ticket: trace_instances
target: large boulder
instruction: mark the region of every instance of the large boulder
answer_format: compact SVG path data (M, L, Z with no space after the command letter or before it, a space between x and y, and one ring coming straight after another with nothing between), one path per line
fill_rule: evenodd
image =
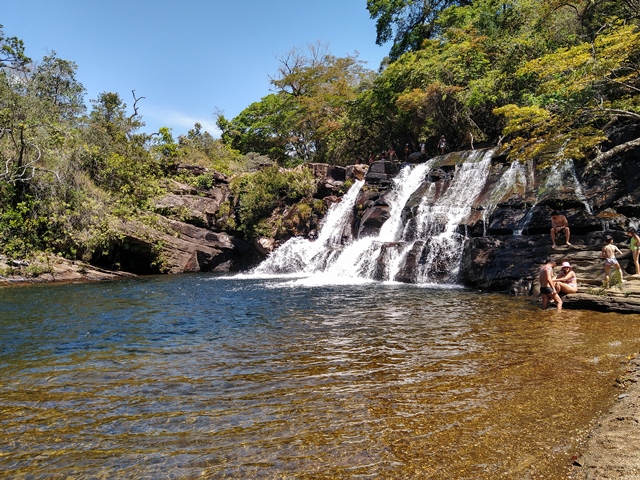
M302 166L311 170L316 181L316 186L317 190L316 197L321 198L333 195L338 193L347 178L347 170L345 167L337 166L321 163L309 163Z
M379 160L372 163L370 166L366 176L366 182L375 185L389 185L392 178L396 176L400 168L398 164L394 162L385 160Z
M385 205L375 205L365 211L360 221L358 233L359 238L367 236L376 236L379 232L382 226L390 217L390 208Z
M122 238L117 244L112 245L110 253L95 260L99 263L106 264L111 267L116 266L123 270L141 274L162 272L173 273L238 270L245 267L250 259L252 249L248 242L223 232L216 232L186 223L157 216L154 223L154 229L143 223L132 221L123 221L120 227Z
M230 192L229 188L212 188L207 192L207 196L186 195L168 194L155 201L155 208L157 212L169 217L179 218L187 222L197 226L211 228L215 226L218 211L223 203L229 200Z

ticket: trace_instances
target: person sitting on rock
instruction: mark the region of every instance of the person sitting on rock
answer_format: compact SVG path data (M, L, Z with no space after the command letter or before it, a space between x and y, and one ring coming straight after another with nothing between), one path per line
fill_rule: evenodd
M576 274L573 270L569 262L566 261L561 264L561 271L554 280L554 287L557 292L567 294L572 293L576 293L578 289L577 278Z
M616 253L621 254L622 253L617 246L613 244L613 239L609 234L605 238L605 244L602 249L601 254L601 258L605 258L605 287L609 289L610 283L610 278L609 273L612 266L613 266L618 270L620 277L620 282L624 282L623 277L622 270L616 258Z
M570 238L570 231L568 221L566 216L556 211L551 213L551 219L552 227L550 232L552 241L552 247L557 249L556 240L556 235L561 232L564 233L566 240L566 245L571 247Z

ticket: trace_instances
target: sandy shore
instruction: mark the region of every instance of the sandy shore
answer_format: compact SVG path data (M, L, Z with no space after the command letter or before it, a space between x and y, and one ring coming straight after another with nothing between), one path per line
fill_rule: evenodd
M625 373L618 378L617 384L620 388L620 392L615 402L607 412L599 419L595 423L594 427L587 440L582 453L574 457L569 478L579 480L626 479L624 480L640 479L640 357L637 353L629 359Z

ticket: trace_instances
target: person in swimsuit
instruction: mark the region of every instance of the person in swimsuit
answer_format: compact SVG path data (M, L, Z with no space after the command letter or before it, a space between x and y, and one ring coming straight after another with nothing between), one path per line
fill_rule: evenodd
M539 276L540 286L540 291L542 295L542 309L546 310L550 298L556 302L556 307L558 311L562 310L562 306L563 302L555 289L553 279L553 269L556 265L555 260L550 260L541 267Z
M440 151L443 156L445 154L445 150L447 147L447 143L444 135L442 135L440 139L438 144L438 148Z
M570 231L568 221L565 215L564 215L554 210L551 214L551 219L552 227L550 233L552 241L552 247L557 249L556 242L556 235L561 232L564 233L566 240L566 246L572 246L569 242L570 238Z
M631 238L630 243L630 249L632 253L632 256L635 267L635 272L634 276L640 276L640 267L639 263L640 249L640 236L637 232L635 228L629 227L626 232Z
M605 287L609 289L610 283L610 278L609 273L612 266L616 268L620 275L620 281L624 282L621 268L615 256L616 253L621 254L622 253L617 246L613 244L613 239L609 234L605 238L605 245L602 249L601 254L601 258L605 258Z
M555 290L559 293L557 294L563 293L567 294L572 293L576 293L578 288L577 277L570 264L570 263L565 261L561 265L561 273L555 278L554 283Z

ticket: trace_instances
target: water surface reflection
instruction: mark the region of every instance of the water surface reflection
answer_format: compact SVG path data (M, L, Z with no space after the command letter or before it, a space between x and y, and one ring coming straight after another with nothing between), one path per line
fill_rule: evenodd
M332 478L532 478L537 475L559 478L590 420L615 394L612 386L626 355L639 349L638 317L575 311L542 312L525 299L463 291L376 284L326 287L300 287L276 280L199 276L161 277L101 284L36 286L0 289L0 470L9 476L137 477Z

